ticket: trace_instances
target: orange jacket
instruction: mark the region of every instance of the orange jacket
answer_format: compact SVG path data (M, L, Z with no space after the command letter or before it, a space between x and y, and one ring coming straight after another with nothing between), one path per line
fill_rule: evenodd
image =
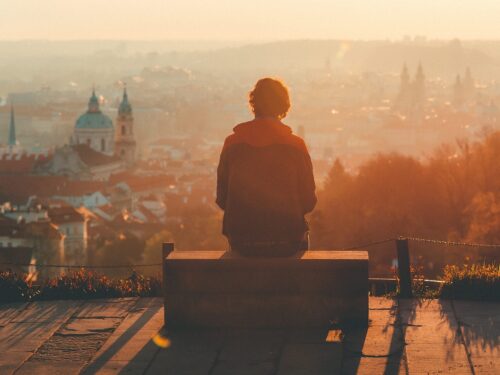
M223 233L234 243L243 242L289 241L294 242L301 241L308 228L303 215L313 210L316 203L315 186L311 160L304 141L299 137L292 134L292 129L276 119L260 118L239 125L234 128L234 133L226 138L217 171L217 203L224 211Z

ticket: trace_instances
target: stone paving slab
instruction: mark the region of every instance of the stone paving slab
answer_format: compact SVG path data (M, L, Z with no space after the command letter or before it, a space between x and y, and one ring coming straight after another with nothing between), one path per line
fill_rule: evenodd
M138 361L144 361L149 362L153 359L159 349L152 341L153 336L149 334L145 335L135 331L135 334L126 335L118 334L113 334L100 349L94 357L94 361L98 362L115 361L125 361L129 360Z
M301 375L340 374L342 362L342 346L338 344L331 344L327 343L319 344L308 344L290 343L284 347L278 367L278 375Z
M341 375L365 375L388 374L393 375L402 374L406 374L406 370L405 363L396 359L390 358L376 358L366 357L356 358L352 357L346 358L344 356L342 363L342 368Z
M25 309L28 305L28 303L20 302L16 303L11 303L3 305L0 305L0 328L6 325L15 317L21 313L21 311Z
M44 362L32 361L34 362L25 363L22 367L15 371L15 375L74 375L79 374L81 368L81 364L76 364L72 362Z
M30 357L33 354L30 352L0 352L0 374L10 374Z
M78 318L71 318L56 334L60 336L74 336L93 335L97 333L106 332L113 332L116 328L121 322L121 318L84 318L86 319Z
M93 361L97 362L134 360L135 361L151 361L159 348L150 340L160 331L163 326L163 307L157 303L157 299L144 299L135 304L126 317L121 322L106 342L94 356Z
M185 348L173 346L169 348L159 350L146 373L148 375L154 375L158 374L175 375L208 374L214 366L217 356L217 351L215 348L207 347L185 347Z
M224 361L219 362L209 374L214 375L272 375L276 373L276 365L273 361L253 362L244 362Z
M330 332L319 329L304 329L300 330L266 329L200 330L163 332L163 303L162 298L110 300L82 302L73 301L40 302L18 305L22 312L12 313L13 305L0 306L0 317L4 317L5 326L0 327L0 374L79 374L256 374L471 374L473 368L475 374L498 374L499 353L500 305L465 301L430 301L402 300L398 303L389 299L371 297L370 302L370 325L364 329L344 327L343 341L326 342Z
M148 362L143 362L131 361L128 360L124 361L115 361L99 362L95 362L91 364L80 373L83 375L114 375L118 374L129 375L143 375L145 372L149 364Z
M500 303L481 303L481 309L474 308L477 303L466 301L454 301L453 303L457 317L459 321L461 331L467 350L470 355L475 374L485 373L500 374L500 369L499 361L500 355Z
M406 344L405 348L409 374L430 373L428 374L441 373L460 374L472 374L466 351L461 336L458 324L455 318L452 306L449 301L432 300L421 302L414 300L401 300L399 303Z
M101 299L89 301L86 301L79 310L73 317L78 318L124 318L135 305L137 301L137 298L118 298L116 299Z
M401 328L397 320L397 302L393 299L370 297L369 325L366 329L352 328L346 330L343 344L343 353L342 374L382 374L387 371L387 373L394 374L405 374L404 347L404 340Z
M22 310L20 314L14 317L10 323L46 322L61 322L65 321L74 313L79 309L82 304L82 301L75 301L70 300L66 301L41 301L30 303Z
M122 332L131 329L136 329L140 327L141 331L150 331L155 333L164 325L164 320L163 299L159 298L143 298L145 299L140 299L128 313L116 330L118 332Z
M57 321L52 322L41 322L19 323L10 323L0 330L1 339L0 340L0 352L30 352L32 353L42 345L45 341L49 339L62 323Z

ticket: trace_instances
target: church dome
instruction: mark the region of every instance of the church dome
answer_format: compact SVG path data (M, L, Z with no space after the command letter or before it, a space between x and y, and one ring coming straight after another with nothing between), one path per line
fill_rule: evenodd
M94 90L89 101L89 104L87 112L81 115L77 120L75 125L76 129L113 129L113 124L111 118L100 111L99 106L99 102L97 97Z
M87 112L79 117L76 122L76 129L96 129L113 128L113 124L111 118L101 112L93 113Z

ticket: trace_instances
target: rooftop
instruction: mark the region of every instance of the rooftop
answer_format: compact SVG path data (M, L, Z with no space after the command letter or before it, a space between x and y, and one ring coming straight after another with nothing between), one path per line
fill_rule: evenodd
M45 301L30 303L14 303L0 306L0 370L1 374L50 373L72 374L117 373L142 374L353 374L435 374L494 374L500 371L500 303L431 300L427 301L403 300L370 297L370 324L368 329L352 328L345 330L342 340L335 331L313 330L255 330L243 329L228 331L213 330L181 331L173 333L163 333L163 300L159 298L132 298L83 301Z
M110 156L94 150L89 146L85 144L79 144L77 145L73 145L72 147L78 154L81 160L88 166L92 167L114 163L118 162L122 159L116 156Z

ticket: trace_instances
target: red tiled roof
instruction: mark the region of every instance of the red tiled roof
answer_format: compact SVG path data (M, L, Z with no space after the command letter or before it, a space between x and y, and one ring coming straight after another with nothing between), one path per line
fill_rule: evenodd
M156 176L135 176L124 181L128 185L132 191L146 191L152 189L159 188L163 188L167 189L170 185L175 184L175 179L173 176L161 175Z
M96 151L87 145L85 144L81 144L77 145L73 145L72 147L78 154L78 155L83 162L90 167L104 165L118 162L122 159L116 156L109 156L102 153Z
M60 187L56 195L63 196L80 196L92 194L99 191L103 193L106 187L106 183L101 181L81 181L67 180L65 184Z
M96 181L73 181L64 176L49 176L27 175L13 175L4 175L0 176L0 197L5 201L10 201L14 203L26 203L29 197L34 196L41 198L49 198L53 196L77 196L88 195L99 191L104 192L106 186L106 182Z
M23 153L21 154L10 155L6 154L0 155L0 174L26 174L32 172L36 163L44 161L48 158L43 155L36 155Z
M26 203L29 197L36 196L44 198L53 196L68 180L68 178L63 176L45 176L8 174L0 176L0 195L3 199L17 204Z

